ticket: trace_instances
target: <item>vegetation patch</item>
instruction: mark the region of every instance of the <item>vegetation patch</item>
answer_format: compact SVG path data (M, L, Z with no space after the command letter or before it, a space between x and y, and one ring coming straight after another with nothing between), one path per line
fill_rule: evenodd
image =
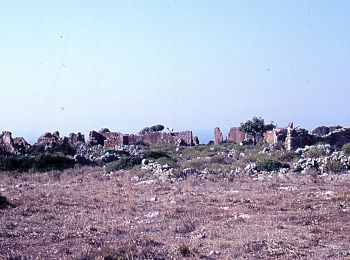
M289 164L280 162L279 161L271 160L266 160L264 161L258 162L255 168L258 172L267 171L267 172L278 171L283 168L289 169L290 168Z
M62 155L56 154L42 153L35 156L19 155L21 156L10 155L0 156L0 171L16 171L20 172L33 171L38 171L42 172L45 171L58 170L62 170L73 167L75 165L75 161L68 157Z
M349 155L350 155L350 143L347 143L343 145L342 150L344 154Z
M3 196L0 194L0 209L3 209L9 206L10 205L11 205L7 199L7 198Z
M127 170L131 169L136 166L141 164L142 160L140 157L132 156L128 156L130 157L123 157L117 160L107 164L105 170L108 172L123 170Z

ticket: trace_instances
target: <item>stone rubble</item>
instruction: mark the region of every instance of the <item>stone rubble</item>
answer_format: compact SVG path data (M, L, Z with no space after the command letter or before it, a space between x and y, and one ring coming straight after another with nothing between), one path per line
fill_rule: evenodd
M327 145L308 146L304 148L299 148L294 152L301 156L301 159L297 162L293 164L293 169L295 172L304 173L309 170L313 170L321 174L326 174L334 172L350 172L350 156L346 156L342 151L336 151L332 150L330 145L326 144ZM321 154L324 153L324 155L313 157L308 157L308 153L314 149L318 149Z

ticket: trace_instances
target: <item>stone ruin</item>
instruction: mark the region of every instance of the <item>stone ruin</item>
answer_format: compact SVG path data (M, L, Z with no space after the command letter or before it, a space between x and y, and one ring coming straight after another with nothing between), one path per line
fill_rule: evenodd
M265 138L265 142L272 145L282 145L285 149L290 150L296 150L297 148L301 148L319 143L323 143L341 147L346 143L350 142L350 128L346 128L339 126L329 126L331 127L323 126L317 127L310 132L305 129L293 126L291 123L287 128L278 128L271 131L267 132Z
M68 144L75 148L82 143L85 143L85 140L84 135L79 132L77 133L71 133L70 132L69 137L60 137L60 133L57 131L52 132L54 133L47 132L40 136L35 144L35 145L39 145L44 147L46 151L47 150L53 147L54 145L59 144Z
M217 128L214 128L214 143L216 144L220 144L224 142L225 141L231 142L240 143L244 141L248 140L251 138L250 135L247 134L239 130L239 127L232 127L230 128L227 136L225 140L223 137L223 135L219 127L215 127Z
M217 128L214 128L214 144L221 144L223 141L223 135L219 127L215 127Z
M288 127L284 128L277 128L271 131L266 132L263 139L259 142L265 143L276 146L285 148L287 150L296 150L297 148L301 148L319 143L324 143L336 146L341 147L346 143L350 143L350 128L343 127L339 126L321 126L314 129L310 132L308 130L298 127L294 127L293 123L290 123ZM239 130L239 127L231 127L226 140L230 142L240 143L251 138L248 134L246 134ZM214 130L214 143L219 144L223 142L223 136L220 128L216 127Z
M186 146L199 145L199 137L193 136L192 131L174 132L157 132L140 135L130 134L124 134L117 132L111 132L108 128L104 128L99 131L90 131L88 141L85 143L85 136L79 132L77 133L70 133L68 137L61 137L59 131L49 132L45 133L39 137L34 145L39 146L43 146L46 151L56 145L68 144L75 149L77 154L88 154L92 147L96 147L92 150L103 148L114 149L119 146L129 145L144 144L150 145L169 144L180 146ZM12 138L11 132L5 131L0 135L0 151L13 154L25 154L26 150L30 148L30 146L22 137Z
M12 138L12 133L8 131L4 131L0 136L0 150L8 153L15 154L19 154L24 152L29 146L29 145L25 140L24 138L20 137Z
M247 140L251 139L250 135L247 134L240 130L239 127L231 127L228 134L227 139L227 141L231 142L240 143Z
M79 132L77 133L70 133L68 138L69 140L68 139L69 144L74 145L81 143L85 143L85 139L84 135Z
M322 141L328 144L340 147L344 145L346 143L350 142L350 127L348 128L337 128L333 131L329 132L322 136L317 140Z
M131 134L124 134L117 132L107 132L103 133L99 132L99 134L103 137L104 143L104 147L113 149L116 147L125 145L146 144L150 145L171 144L177 146L189 146L198 145L199 141L198 137L192 135L192 131L184 131L182 132L172 132L168 133L164 132L156 132L139 135Z

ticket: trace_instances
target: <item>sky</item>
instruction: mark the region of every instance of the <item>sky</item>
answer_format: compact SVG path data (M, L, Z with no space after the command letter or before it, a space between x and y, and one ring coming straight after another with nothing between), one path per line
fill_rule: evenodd
M2 0L0 11L0 73L1 109L0 130L9 130L16 136L22 136L33 142L41 133L58 130L63 134L81 131L87 135L90 130L104 128L125 133L135 133L144 127L159 123L177 130L193 130L203 143L213 138L213 128L219 126L226 132L229 127L236 126L254 116L260 116L268 122L273 121L279 126L285 126L292 121L297 125L310 129L318 125L349 125L350 69L350 1L324 0L274 1L266 0L262 1L206 0L91 1L87 0L35 1Z

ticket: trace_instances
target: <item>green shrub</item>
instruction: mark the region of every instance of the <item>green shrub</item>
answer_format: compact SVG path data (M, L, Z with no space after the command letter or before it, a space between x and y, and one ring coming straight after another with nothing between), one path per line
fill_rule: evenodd
M21 171L19 172L28 171L31 167L33 162L31 161L29 157L23 156L6 155L4 156L0 156L0 170L3 171Z
M142 160L141 158L133 156L129 156L131 157L123 157L117 160L107 164L105 169L106 169L107 172L109 172L121 170L125 170L132 169L134 166L139 165L141 164Z
M10 205L10 204L7 199L7 198L3 196L0 194L0 209L3 209Z
M105 155L107 153L112 154L116 154L120 156L130 156L130 153L128 151L122 150L115 150L111 149L113 150L106 150L104 151Z
M45 147L42 145L34 145L29 148L26 152L28 155L35 156L45 153L57 154L55 153L57 153L65 155L69 155L73 156L76 153L74 148L72 147L67 143L63 143L61 144L55 144L50 148L46 150L45 151Z
M74 156L76 152L75 153L75 149L69 144L67 143L63 143L61 144L56 144L52 146L52 148L47 152L54 153L61 153L65 155L69 155Z
M347 143L343 145L342 150L344 153L344 154L349 155L350 155L350 143Z
M162 157L166 158L170 158L170 157L166 152L162 151L146 151L144 154L144 158L155 159L164 158Z
M36 156L33 163L32 167L34 170L41 171L62 170L69 168L71 168L75 165L75 161L73 159L63 156L56 154L41 154L37 156Z
M27 154L33 156L39 155L40 154L45 153L45 147L42 145L35 145L31 146L27 151Z
M210 163L226 164L224 163L226 163L226 158L228 158L222 155L216 155L210 158Z
M170 158L162 157L158 159L156 159L156 162L162 165L163 165L167 164L173 168L176 167L177 160L173 158Z
M0 156L0 171L14 171L23 172L31 170L43 172L44 171L58 170L62 170L73 167L75 165L75 161L71 158L56 154L42 153L36 156L21 156L23 155L16 156L12 155Z
M258 162L255 168L258 172L265 171L271 172L272 171L277 171L283 168L285 168L289 169L291 167L286 163L282 163L278 161L272 160L264 160L266 161L262 161Z
M342 172L344 169L344 168L343 164L339 161L333 160L331 160L327 162L324 169L325 172L336 173Z
M295 152L291 151L284 151L278 156L277 155L277 159L280 161L287 162L292 162L297 156Z
M249 145L253 145L254 143L252 139L247 139L249 140L245 140L241 142L243 146Z
M144 146L149 147L150 145L142 141L138 141L134 144L140 146Z
M306 152L306 156L310 158L318 158L326 155L326 151L322 148L318 147L314 147L312 148Z
M193 168L199 170L203 170L206 166L206 165L205 161L196 159L192 159L194 160L189 160L184 162L181 167L182 169L189 168Z

